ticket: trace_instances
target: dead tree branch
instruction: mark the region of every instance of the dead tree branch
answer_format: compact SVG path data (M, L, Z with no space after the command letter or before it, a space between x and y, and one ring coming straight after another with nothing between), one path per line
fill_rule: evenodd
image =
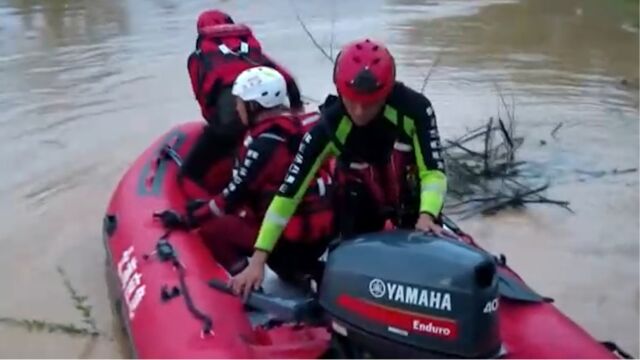
M446 214L459 215L464 219L480 214L491 214L510 207L520 208L528 204L547 204L559 206L573 213L568 201L549 199L541 194L549 187L548 183L539 186L529 183L540 176L533 177L522 171L525 165L532 165L524 161L516 160L516 152L525 139L516 136L513 131L515 127L511 118L506 122L501 119L490 118L485 125L473 129L453 140L446 140L443 149L449 181L449 201L445 209ZM514 114L514 109L509 110L502 101L510 117Z

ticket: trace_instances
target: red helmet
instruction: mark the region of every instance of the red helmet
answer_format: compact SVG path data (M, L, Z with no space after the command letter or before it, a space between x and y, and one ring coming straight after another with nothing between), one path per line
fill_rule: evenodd
M201 13L198 18L197 23L197 29L199 32L202 28L207 27L226 24L233 24L234 22L232 18L227 14L221 11L217 10L206 10Z
M336 60L333 77L338 93L342 97L360 103L375 103L383 100L390 94L395 82L395 63L393 57L383 44L369 39L353 41L343 47Z

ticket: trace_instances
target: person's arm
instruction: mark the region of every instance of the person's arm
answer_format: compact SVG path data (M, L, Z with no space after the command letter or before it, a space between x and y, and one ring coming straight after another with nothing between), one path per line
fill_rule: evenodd
M209 203L209 208L214 215L219 216L227 213L238 205L245 201L248 194L248 190L252 188L260 188L262 180L266 171L268 171L269 163L277 147L287 140L283 137L274 133L266 133L259 136L251 142L247 149L246 155L236 167L231 181L222 192L213 198Z
M409 131L409 134L412 138L414 151L417 165L421 188L420 203L420 212L429 214L434 218L438 217L443 205L447 189L447 180L439 133L438 131L435 113L431 104L428 99L421 97L417 104L412 104L417 108L409 113L416 114L414 119L406 119L410 121L409 127L414 131Z
M321 165L328 156L337 152L336 148L331 141L322 119L318 124L305 134L293 161L278 192L269 206L262 223L255 245L255 249L268 253L272 251L287 224L303 197L311 181Z
M198 60L198 55L196 52L192 52L189 56L187 60L187 68L194 98L199 101L199 92L201 84L200 83L201 80L200 75L200 64Z

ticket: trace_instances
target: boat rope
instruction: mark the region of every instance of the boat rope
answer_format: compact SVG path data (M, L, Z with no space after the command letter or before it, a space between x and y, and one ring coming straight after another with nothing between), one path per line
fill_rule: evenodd
M169 243L168 239L173 229L169 228L159 239L155 251L161 261L171 261L171 263L178 272L179 282L179 293L183 295L187 308L192 315L203 323L201 338L205 335L214 335L212 318L197 308L188 289L186 281L186 268L179 260L173 246ZM163 161L172 161L180 168L184 161L171 144L167 143L160 150L156 162L156 167ZM185 190L182 185L182 177L178 175L178 187L187 200L192 200ZM167 291L166 286L161 292L164 298L170 299L177 296L178 292L173 291L171 296L165 296ZM162 218L159 213L152 216ZM167 224L163 222L165 228Z
M186 305L189 311L196 319L200 320L203 324L201 336L214 334L213 327L213 322L210 316L209 316L197 308L190 294L186 281L186 268L178 259L176 251L168 240L172 230L167 230L159 239L156 245L156 249L153 253L163 262L170 261L171 263L178 272L180 294L183 295ZM149 258L149 256L144 256L145 260Z
M203 323L202 336L207 335L214 335L213 328L213 323L212 319L197 308L194 303L190 295L186 282L185 268L175 257L172 262L177 269L179 274L179 280L181 292L185 300L187 307L193 316L199 320Z

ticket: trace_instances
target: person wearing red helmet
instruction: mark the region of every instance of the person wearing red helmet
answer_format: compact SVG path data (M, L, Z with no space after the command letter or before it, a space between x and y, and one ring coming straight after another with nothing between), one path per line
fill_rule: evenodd
M229 24L234 24L233 19L226 13L219 10L205 10L199 14L196 24L196 30L199 32L206 27L216 26L220 25Z
M231 93L231 88L234 81L241 72L247 69L259 66L267 66L275 69L283 75L286 82L289 105L294 110L300 110L303 106L299 89L292 75L267 55L249 27L244 24L236 24L228 14L218 10L205 10L197 18L197 37L195 49L189 56L187 65L193 93L201 109L201 113L207 124L192 150L185 158L181 174L205 187L210 193L217 193L226 182L231 166L231 160L246 129L239 120L235 110L234 97Z
M327 156L336 154L342 179L338 182L343 194L341 204L344 215L336 216L341 220L350 220L350 226L339 226L344 239L361 233L381 230L385 226L384 201L398 200L398 192L389 190L384 182L392 182L393 171L388 171L392 155L396 150L413 156L417 169L419 200L416 200L416 213L412 227L442 235L450 235L437 222L444 200L447 187L447 180L435 115L431 102L423 95L396 81L395 62L384 44L367 39L352 42L343 47L336 60L333 77L339 97L329 96L320 108L322 116L320 122L305 135L287 175L267 211L254 246L254 253L245 269L230 280L230 284L235 292L244 294L259 287L264 271L264 265L280 234L293 214L316 171ZM355 193L356 201L348 201Z

